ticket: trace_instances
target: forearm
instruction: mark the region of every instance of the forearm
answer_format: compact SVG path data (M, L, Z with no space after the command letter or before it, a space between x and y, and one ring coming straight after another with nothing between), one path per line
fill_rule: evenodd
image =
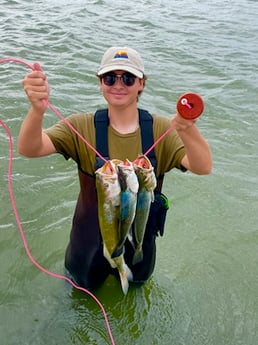
M42 129L43 115L45 114L40 111L36 110L32 107L31 107L22 124L20 130L17 147L19 153L25 156L30 157L36 157L39 155L42 145Z
M183 158L181 163L184 167L192 172L200 175L205 174L209 174L212 169L212 157L210 149L208 144L204 138L199 131L196 125L196 120L186 119L181 116L177 113L172 120L172 124L177 131L184 145L186 154Z
M210 149L208 144L199 131L195 124L184 130L179 130L178 132L183 142L185 147L186 155L183 159L182 163L186 168L194 173L199 174L209 174L212 169L212 157Z

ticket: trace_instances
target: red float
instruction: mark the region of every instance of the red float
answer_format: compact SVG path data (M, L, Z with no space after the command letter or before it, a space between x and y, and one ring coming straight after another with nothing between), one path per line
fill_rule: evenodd
M202 99L198 94L194 93L185 93L178 99L177 104L177 110L178 112L183 118L191 120L198 118L202 113L204 109L204 103Z

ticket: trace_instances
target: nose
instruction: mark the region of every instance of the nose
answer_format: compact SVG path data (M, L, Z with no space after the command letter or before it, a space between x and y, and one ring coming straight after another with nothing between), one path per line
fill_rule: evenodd
M122 75L116 74L116 78L114 86L115 85L116 85L118 82L121 87L121 85L124 86L122 79Z

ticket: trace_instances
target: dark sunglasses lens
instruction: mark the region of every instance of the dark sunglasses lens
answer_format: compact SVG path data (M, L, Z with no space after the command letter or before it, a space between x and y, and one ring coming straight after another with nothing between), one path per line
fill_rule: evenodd
M103 76L103 80L105 84L105 85L110 86L114 85L116 81L116 79L117 79L115 74L107 74Z
M132 86L134 84L135 80L135 76L129 73L124 73L122 76L123 83L127 86Z

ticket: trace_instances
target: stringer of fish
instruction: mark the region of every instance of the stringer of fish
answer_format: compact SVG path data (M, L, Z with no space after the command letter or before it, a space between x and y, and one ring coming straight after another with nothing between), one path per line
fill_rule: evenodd
M140 155L133 163L128 160L123 161L116 159L111 160L107 162L100 168L96 170L96 185L98 197L98 212L100 228L103 241L103 254L113 268L117 268L119 273L121 283L124 294L128 292L129 282L134 279L131 271L125 262L124 257L124 244L132 229L134 233L133 235L135 251L133 262L134 265L142 261L143 257L142 246L147 222L151 203L154 199L154 190L156 186L156 178L150 161L146 156Z
M130 186L131 173L130 168L120 160L112 160L107 162L100 168L96 172L96 184L98 199L98 212L100 228L103 241L103 254L113 268L117 267L119 274L121 283L124 294L127 293L129 285L128 281L132 280L133 276L131 271L124 260L123 251L124 253L123 247L127 236L128 218L131 216L130 209L135 210L136 205L136 197L134 204L129 191L123 187L129 182ZM125 209L129 210L122 215L122 222L121 219L121 214ZM123 180L125 184L121 183L122 187L122 191L120 184ZM135 181L138 186L138 181L136 177ZM120 170L120 182L118 176ZM133 212L133 218L135 212Z

